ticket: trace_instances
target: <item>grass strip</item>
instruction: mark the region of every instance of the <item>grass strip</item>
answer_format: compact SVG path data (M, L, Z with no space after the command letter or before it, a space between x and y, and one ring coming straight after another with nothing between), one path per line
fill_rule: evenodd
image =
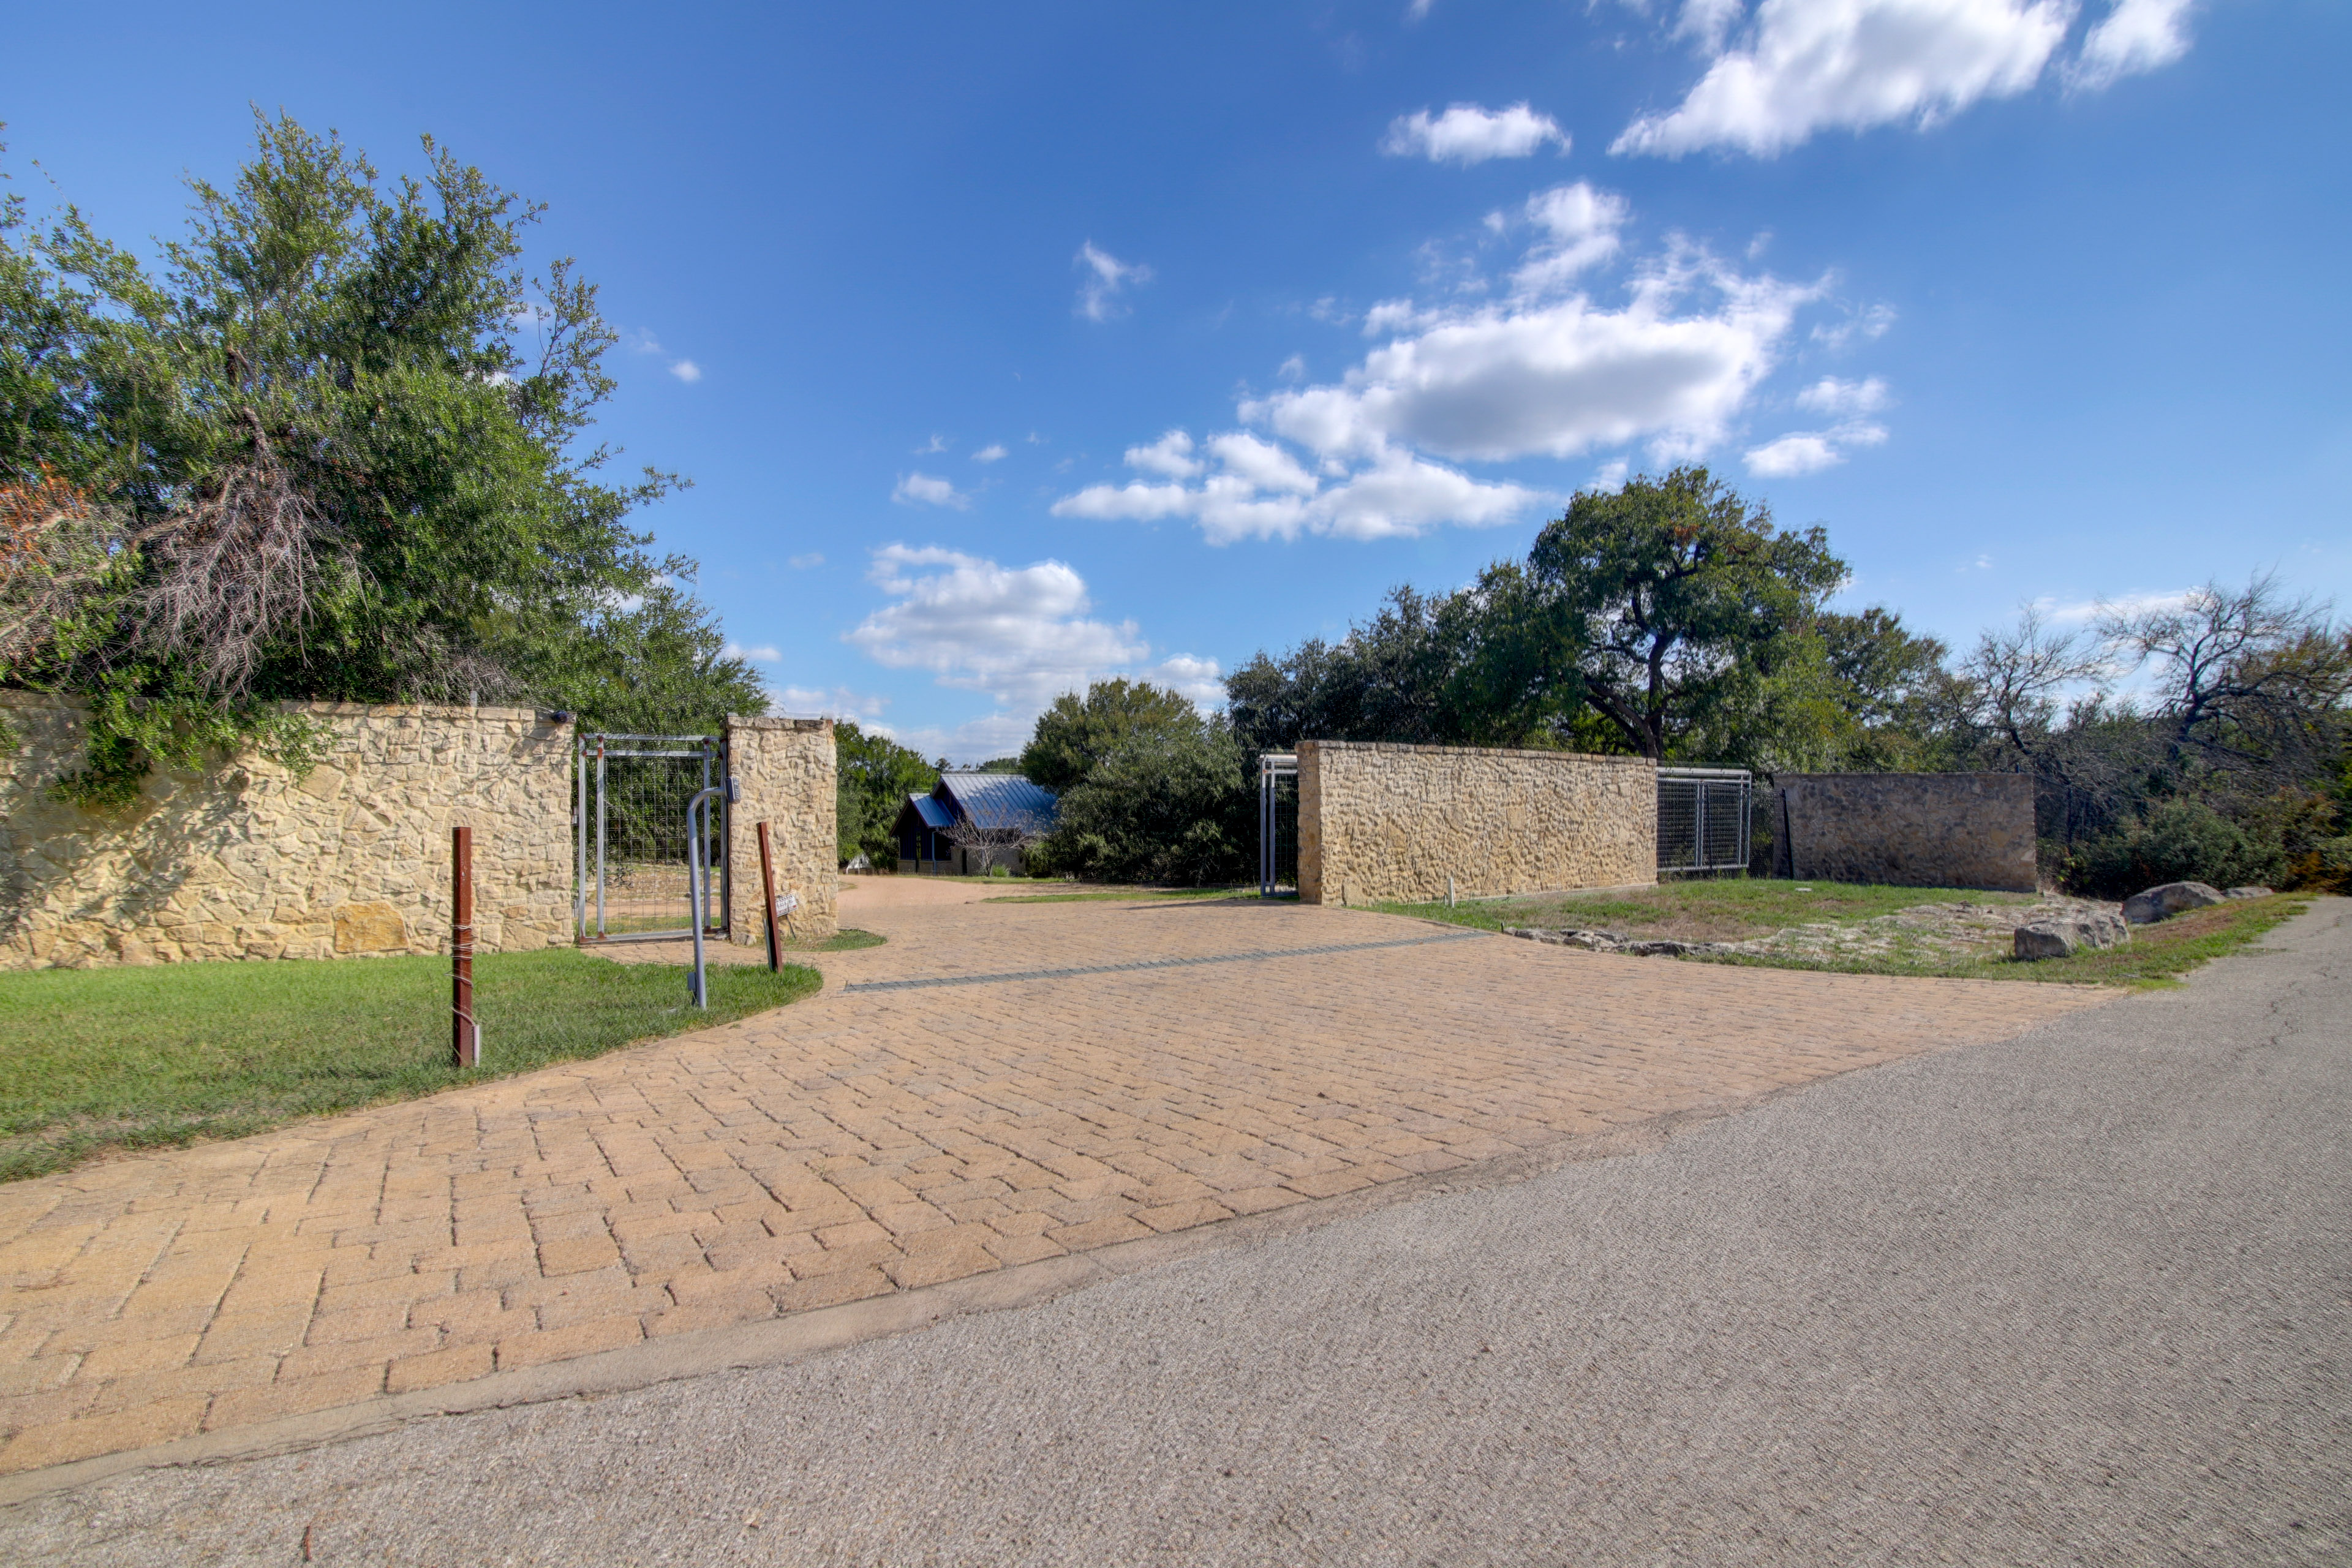
M1496 931L1507 926L1600 928L1634 938L1693 941L1742 941L1811 922L1856 923L1924 903L1965 901L1981 904L2032 905L2035 896L1962 889L1806 882L1764 879L1694 879L1662 882L1653 888L1549 893L1460 902L1450 909L1442 902L1380 905L1386 911Z
M0 1180L17 1180L68 1168L107 1152L248 1135L295 1121L497 1079L767 1011L818 991L822 976L807 966L712 965L708 1011L688 1005L686 971L678 966L618 963L567 949L478 957L475 1012L484 1029L484 1066L463 1073L449 1067L450 970L446 957L220 963L0 974Z

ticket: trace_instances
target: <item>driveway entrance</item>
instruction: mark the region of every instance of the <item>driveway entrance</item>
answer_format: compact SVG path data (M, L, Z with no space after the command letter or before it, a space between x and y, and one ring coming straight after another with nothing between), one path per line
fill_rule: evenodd
M1719 1112L1846 1069L2012 1035L2113 994L2053 985L1824 975L1590 954L1355 910L1257 901L979 903L1002 887L875 879L843 893L841 921L887 935L887 946L823 956L824 994L772 1015L582 1063L238 1141L132 1158L1 1188L0 1470L21 1470L940 1282L1424 1176L1673 1117Z

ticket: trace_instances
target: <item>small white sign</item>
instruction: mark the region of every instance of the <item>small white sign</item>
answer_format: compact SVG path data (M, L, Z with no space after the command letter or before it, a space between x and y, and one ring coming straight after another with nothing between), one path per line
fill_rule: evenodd
M799 907L800 903L799 894L793 892L787 892L775 897L775 914L778 919L782 919Z

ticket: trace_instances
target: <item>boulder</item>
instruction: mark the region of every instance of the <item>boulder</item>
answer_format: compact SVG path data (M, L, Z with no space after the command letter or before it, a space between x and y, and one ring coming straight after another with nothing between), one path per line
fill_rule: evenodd
M2134 924L2154 923L2192 910L2216 905L2224 901L2225 894L2205 883L2182 881L2159 885L2131 896L2122 905L2124 919Z
M2067 957L2085 949L2108 949L2129 942L2128 927L2120 916L2101 909L2075 914L2038 919L2014 929L2011 946L2015 959L2026 961Z
M2242 886L2226 889L2225 898L2231 900L2245 900L2272 896L2273 889L2261 886Z

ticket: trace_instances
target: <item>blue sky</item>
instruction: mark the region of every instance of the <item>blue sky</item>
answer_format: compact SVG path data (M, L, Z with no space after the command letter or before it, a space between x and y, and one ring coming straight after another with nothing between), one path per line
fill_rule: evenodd
M389 169L415 166L420 132L549 209L535 255L577 255L625 341L606 436L697 484L643 519L704 565L699 588L791 710L854 716L965 761L1013 750L1053 693L1109 673L1149 674L1213 700L1218 672L1366 615L1393 583L1447 588L1526 545L1577 487L1698 458L1790 524L1823 523L1855 571L1850 603L1882 603L1959 644L2034 600L2059 615L2273 567L2300 590L2352 599L2352 505L2350 7L2333 0L1481 0L721 7L117 5L104 14L15 3L0 82L14 189L71 200L124 241L176 229L185 173L226 179L249 144L248 100L340 132Z

